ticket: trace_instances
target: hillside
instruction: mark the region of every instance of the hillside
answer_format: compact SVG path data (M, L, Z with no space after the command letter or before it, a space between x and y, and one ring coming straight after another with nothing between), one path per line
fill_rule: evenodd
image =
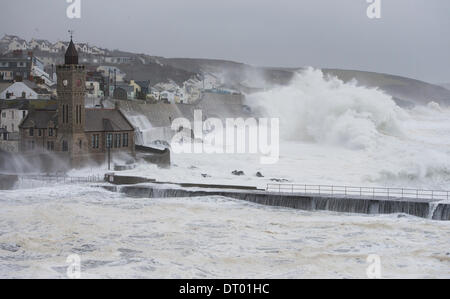
M446 89L441 86L436 85L413 79L393 75L361 71L349 70L323 69L324 73L330 74L336 76L345 82L356 79L359 85L370 87L377 87L394 97L399 104L403 105L422 104L426 104L432 101L439 103L441 105L450 105L450 90Z
M224 60L181 58L168 58L127 52L116 50L101 49L102 53L92 54L80 52L80 58L83 64L94 67L101 65L117 66L126 75L124 80L149 80L153 86L159 83L172 81L181 86L186 81L192 78L201 79L201 75L207 73L214 75L222 83L220 87L232 89L247 93L269 88L275 85L284 85L289 83L294 73L303 70L299 68L277 68L257 67L242 63ZM359 85L379 88L393 97L399 105L408 106L419 104L426 104L433 101L443 105L450 105L450 83L439 85L430 84L422 81L409 78L385 74L355 70L323 69L324 74L336 76L345 82L355 79ZM33 49L36 56L42 58L46 65L62 63L62 53L47 52ZM22 40L18 37L5 35L0 41L0 48L4 50L9 41L16 38ZM106 62L112 57L124 57L130 60L124 63L114 64Z
M288 84L294 72L301 71L301 68L271 68L255 67L241 63L220 60L200 59L174 58L170 59L161 59L162 62L175 68L193 72L203 72L205 71L222 75L226 82L232 86L245 92L264 88L276 84ZM395 99L399 105L405 106L409 106L417 104L426 104L433 100L441 105L450 105L450 90L443 87L418 80L394 75L354 70L328 69L323 69L324 74L335 76L345 82L355 79L360 86L377 87L384 91ZM450 84L445 85L450 88Z
M444 84L439 84L440 86L445 88L449 90L450 90L450 83L442 83Z

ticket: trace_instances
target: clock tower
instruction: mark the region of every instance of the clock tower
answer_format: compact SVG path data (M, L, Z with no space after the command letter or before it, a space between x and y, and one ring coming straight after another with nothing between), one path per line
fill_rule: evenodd
M57 84L58 104L58 144L61 152L68 152L72 158L82 155L87 152L88 145L85 134L85 86L86 74L85 65L78 65L78 54L75 46L71 38L69 45L65 54L65 64L57 66L57 76L58 80Z

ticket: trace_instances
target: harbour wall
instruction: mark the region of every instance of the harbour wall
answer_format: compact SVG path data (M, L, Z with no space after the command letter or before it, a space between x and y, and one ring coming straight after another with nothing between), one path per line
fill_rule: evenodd
M107 190L125 193L130 197L143 198L163 198L186 197L215 196L220 196L237 199L264 205L290 208L309 211L329 211L345 213L372 214L406 214L418 217L436 220L450 221L450 204L424 199L399 199L327 196L303 194L284 194L262 191L264 190L229 190L198 188L173 188L163 187L156 185L134 185L132 186L105 186Z

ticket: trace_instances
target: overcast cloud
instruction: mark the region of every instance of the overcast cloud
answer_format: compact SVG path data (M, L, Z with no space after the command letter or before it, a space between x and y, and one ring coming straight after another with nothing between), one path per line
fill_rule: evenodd
M382 19L370 20L366 14L367 0L82 0L82 18L76 21L66 17L67 0L15 0L2 2L0 13L0 34L15 34L27 39L34 37L52 40L68 40L67 29L75 29L75 39L104 47L168 57L184 57L225 59L263 66L282 66L289 67L308 66L366 70L402 75L436 83L450 81L450 0L382 0Z

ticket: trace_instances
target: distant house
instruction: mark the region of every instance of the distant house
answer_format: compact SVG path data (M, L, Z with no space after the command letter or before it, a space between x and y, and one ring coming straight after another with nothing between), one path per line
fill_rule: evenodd
M0 71L6 71L13 72L14 79L20 78L21 79L27 79L30 77L33 63L33 52L25 52L21 50L17 50L10 53L0 56Z
M87 54L92 54L92 50L91 49L88 45L89 44L83 43L79 43L74 46L76 47L77 51Z
M92 54L99 55L105 55L106 52L103 50L95 46L93 48L92 46L91 52L92 50Z
M139 98L146 99L149 94L150 96L150 88L151 90L150 81L148 80L144 81L135 81L135 82L140 88L139 94L137 94L137 98Z
M21 82L16 82L12 84L0 93L0 99L4 100L23 99L50 99L51 94L48 90L44 88L40 88L35 84L29 81L25 81Z
M8 50L10 51L14 51L21 50L26 51L28 48L28 43L24 40L20 39L16 39L16 40L11 41L8 46Z
M67 48L69 44L70 43L59 41L55 43L52 47L52 49L56 52L61 52L66 51Z
M139 84L137 84L134 80L130 80L129 84L132 88L133 86L133 91L135 95L136 95L141 92L141 88Z
M160 96L160 100L166 102L171 103L175 103L175 94L169 91L165 91L161 92L159 96Z
M130 63L133 59L131 57L127 57L121 56L123 57L105 57L105 61L106 63L119 64L123 64Z
M17 101L11 104L4 102L0 104L0 127L4 129L4 134L2 137L3 140L18 140L19 136L19 126L24 117L28 114L28 109L29 105L28 101Z
M86 86L86 93L87 97L94 98L100 98L104 96L103 92L100 87L100 82L94 81L87 81L85 82Z
M38 93L31 88L26 84L23 82L15 82L15 83L8 87L7 89L0 93L0 99L7 100L11 100L19 98L28 99L38 99Z
M16 101L12 103L7 102L3 101L0 105L0 149L4 151L13 152L18 152L19 148L19 141L20 137L19 128L20 124L25 117L28 113L28 101Z
M40 40L32 39L29 44L29 48L32 49L37 49L44 52L51 52L52 48L52 44L49 41L45 40Z
M113 98L115 99L126 100L130 100L135 99L134 87L126 84L121 84L114 87L115 86L111 86L112 88L112 92L109 94L113 94Z

